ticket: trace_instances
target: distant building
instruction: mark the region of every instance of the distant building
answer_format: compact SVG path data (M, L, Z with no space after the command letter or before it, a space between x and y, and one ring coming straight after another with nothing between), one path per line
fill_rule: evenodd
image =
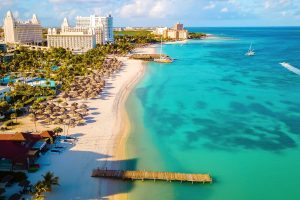
M48 47L60 47L71 50L72 51L78 51L85 52L91 49L96 47L97 38L96 37L96 30L91 28L75 27L74 28L70 27L67 19L65 18L62 24L60 33L57 33L57 31L54 27L53 29L49 28L48 31L47 39ZM100 32L98 35L98 42L102 42L102 37L101 30L99 30Z
M77 16L76 19L76 28L91 28L96 30L100 30L99 29L103 32L103 43L110 43L114 42L113 25L113 18L110 14L106 17L102 17L94 15L92 15L88 17ZM98 32L96 31L95 31L96 33Z
M31 20L23 22L21 21L17 21L14 17L11 11L8 11L4 20L4 27L3 25L5 41L6 43L19 44L35 44L40 43L43 41L42 36L42 27L36 15L34 13Z
M172 39L175 40L184 40L188 39L188 31L184 29L183 24L180 23L176 23L173 28L174 29L168 29L163 32L163 37L166 38Z
M164 31L168 30L168 28L166 27L157 27L153 32L153 34L159 35L163 35Z

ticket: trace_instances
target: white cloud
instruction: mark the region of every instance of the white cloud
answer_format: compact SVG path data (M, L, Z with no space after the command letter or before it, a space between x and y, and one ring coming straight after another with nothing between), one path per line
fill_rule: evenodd
M121 17L127 18L132 17L145 17L160 18L164 17L168 15L172 9L172 6L171 1L165 0L134 0L133 2L126 4L121 7L120 12Z
M230 10L226 7L225 7L221 9L220 12L225 13L226 13Z
M210 1L208 5L207 5L202 9L207 10L215 8L216 5L211 1Z
M13 3L13 0L0 0L0 6L5 6L10 5ZM1 8L2 7L0 7L0 8Z

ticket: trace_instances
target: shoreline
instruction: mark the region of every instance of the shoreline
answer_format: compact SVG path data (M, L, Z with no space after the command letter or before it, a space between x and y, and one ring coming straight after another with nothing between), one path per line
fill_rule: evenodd
M131 123L129 117L128 112L126 108L126 103L130 94L138 83L142 80L146 72L148 62L144 61L141 61L142 68L139 72L137 77L129 83L128 84L125 90L119 92L122 92L120 99L119 105L119 109L117 109L117 123L119 128L115 131L118 132L118 137L116 140L118 144L116 148L114 153L117 160L124 160L128 159L126 151L126 144L130 134L129 135L131 128ZM128 199L128 192L125 193L112 195L108 198L111 200L119 200ZM156 49L156 45L151 45L147 47L147 51L143 53L154 53L156 52L155 47ZM139 51L142 48L138 48Z

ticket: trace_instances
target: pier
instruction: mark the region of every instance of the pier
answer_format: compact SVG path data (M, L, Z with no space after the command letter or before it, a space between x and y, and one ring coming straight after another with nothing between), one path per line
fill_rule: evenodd
M156 181L156 180L172 182L173 181L185 182L198 183L212 183L212 179L210 175L208 174L189 174L185 173L163 172L141 171L135 171L117 170L98 169L100 168L93 170L91 177L98 177L109 178L125 180L143 180L141 181L147 180L151 180Z
M159 59L161 57L165 57L169 58L169 56L162 54L134 54L129 57L131 59L135 59L147 61L154 61L154 59Z

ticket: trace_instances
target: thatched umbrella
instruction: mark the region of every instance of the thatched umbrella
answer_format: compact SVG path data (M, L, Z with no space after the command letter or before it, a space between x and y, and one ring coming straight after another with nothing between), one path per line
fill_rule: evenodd
M95 98L99 95L95 92L94 92L90 95L91 98Z
M84 109L82 108L86 108L89 107L85 104L81 104L79 108Z
M65 114L60 117L60 118L64 120L67 119L71 118L70 117L69 115Z
M69 105L68 104L67 102L63 102L61 105L65 107Z
M48 114L43 114L42 117L44 119L50 118L50 115Z
M43 114L44 112L44 111L40 109L41 110L38 110L34 113L39 114Z
M71 106L70 110L74 111L78 109L78 107L76 106Z
M62 98L67 99L69 96L67 92L65 92L62 94Z
M67 111L67 109L65 108L60 108L60 112L63 113Z
M47 110L43 113L46 114L52 114L53 113L52 110Z
M78 105L78 103L76 102L72 103L71 106L73 106L77 107Z
M79 113L74 114L75 117L81 117L82 119L83 115Z
M57 118L54 120L54 124L62 124L63 120L62 122L62 119Z
M48 119L45 119L45 123L46 121L48 124L52 124L51 123L53 120L50 118L46 118Z
M76 124L80 125L84 125L85 123L85 121L83 120L80 121Z
M54 111L58 111L62 108L58 106L57 106L53 108Z
M68 113L74 116L74 115L78 113L74 111L76 110L73 110Z

